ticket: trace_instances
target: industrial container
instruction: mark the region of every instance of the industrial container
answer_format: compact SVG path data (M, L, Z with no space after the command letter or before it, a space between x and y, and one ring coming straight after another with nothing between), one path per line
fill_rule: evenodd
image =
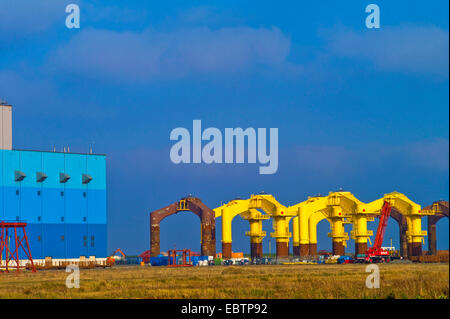
M192 255L191 260L193 266L197 266L199 262L199 256L193 256Z
M119 259L115 260L115 264L118 265L140 265L143 260L141 257L133 256L128 256L124 259Z
M353 262L353 261L352 257L348 256L339 256L341 257L337 258L337 263L340 264L344 264Z
M160 254L161 255L159 255L155 257L150 257L150 264L153 266L167 266L168 264L168 257ZM174 260L172 256L171 259L172 264Z

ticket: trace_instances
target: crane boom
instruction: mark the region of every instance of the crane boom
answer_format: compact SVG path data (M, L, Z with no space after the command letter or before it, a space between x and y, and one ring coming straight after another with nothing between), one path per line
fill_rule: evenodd
M385 201L382 207L374 245L368 249L367 248L366 254L365 261L369 262L390 261L389 251L383 249L382 246L384 236L387 226L390 215L391 210L391 206L389 202Z
M387 201L385 201L381 210L381 213L378 227L376 237L373 248L376 249L380 249L382 246L384 236L387 226L388 221L390 216L391 206Z

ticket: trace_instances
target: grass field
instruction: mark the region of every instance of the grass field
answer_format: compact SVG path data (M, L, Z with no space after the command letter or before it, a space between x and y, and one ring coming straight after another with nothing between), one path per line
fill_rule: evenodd
M104 269L89 269L80 271L80 288L68 289L65 284L67 273L63 270L50 270L34 273L0 273L0 298L444 298L449 299L449 264L380 264L380 289L366 289L365 281L368 274L365 270L366 265L356 264L350 265L271 265L249 266L222 266L179 268L127 266L120 266Z

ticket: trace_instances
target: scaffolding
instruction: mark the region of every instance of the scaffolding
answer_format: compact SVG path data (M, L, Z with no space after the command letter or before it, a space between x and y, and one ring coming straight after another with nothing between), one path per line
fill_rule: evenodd
M7 272L11 269L15 268L18 273L22 269L31 269L32 272L36 272L36 268L33 262L25 227L28 225L24 222L10 222L0 221L0 228L1 232L0 239L0 270ZM19 254L20 250L24 252L27 258L21 262ZM18 233L21 228L22 234ZM14 236L12 240L10 236Z

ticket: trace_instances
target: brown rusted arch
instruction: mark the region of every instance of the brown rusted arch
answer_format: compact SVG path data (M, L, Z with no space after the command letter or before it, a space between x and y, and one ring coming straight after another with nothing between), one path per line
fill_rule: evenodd
M215 225L215 213L203 203L200 199L193 197L182 198L185 202L185 209L180 208L180 202L173 203L163 208L154 211L150 213L150 238L151 256L156 256L160 254L160 222L168 216L175 214L181 210L189 210L199 217L201 222L202 237L201 250L201 255L211 256L215 256L216 250Z
M397 221L399 227L400 247L400 255L403 257L407 257L407 256L412 254L411 249L412 249L411 245L408 245L406 232L407 234L407 222L406 217L402 214L394 207L391 207L390 217Z
M424 208L426 210L432 210L434 205L438 205L438 211L441 212L434 215L428 216L428 254L435 255L437 254L437 249L436 226L437 223L440 219L445 217L449 218L449 201L437 201L431 205Z

